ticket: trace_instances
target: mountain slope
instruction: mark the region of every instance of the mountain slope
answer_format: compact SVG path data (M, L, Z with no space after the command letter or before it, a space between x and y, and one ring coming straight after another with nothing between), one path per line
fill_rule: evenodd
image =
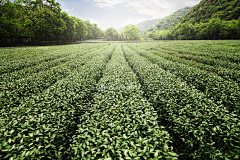
M158 32L147 32L144 36L151 38L158 39L176 40L187 39L185 40L194 39L240 39L240 0L201 0L201 2L192 8L186 15L181 18L179 22L175 24L172 28L164 31L162 30Z
M203 0L197 5L182 18L180 22L181 23L188 21L189 23L193 23L208 22L210 19L215 18L219 18L222 20L229 20L238 19L240 15L240 0Z
M136 25L136 27L140 29L140 33L142 33L149 27L160 20L161 19L153 19L155 20L150 20L144 21ZM123 28L121 28L117 30L119 32L125 29Z
M148 31L165 30L166 30L170 28L176 23L185 15L194 7L186 7L184 8L179 10L164 18L160 20L148 28L147 29L146 31L148 32Z
M154 24L160 20L161 19L157 19L153 20L150 20L142 22L136 25L136 27L140 29L140 33L142 33L150 26Z

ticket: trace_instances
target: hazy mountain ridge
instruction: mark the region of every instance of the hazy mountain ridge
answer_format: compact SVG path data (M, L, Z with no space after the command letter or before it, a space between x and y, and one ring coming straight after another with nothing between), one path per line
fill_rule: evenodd
M172 27L175 23L179 22L181 18L189 12L193 7L185 7L185 8L178 10L170 15L164 18L159 20L159 21L152 25L148 28L147 28L146 32L160 30L166 30Z
M175 24L185 15L194 7L185 7L185 8L178 10L170 15L162 19L161 18L157 19L144 21L136 25L136 27L140 29L140 33L142 33L157 30L166 30L170 28ZM121 28L117 30L119 32L125 29L123 28Z
M140 29L140 33L143 33L147 28L160 20L160 18L158 19L144 21L136 25L136 27ZM117 30L119 32L125 29L123 28L121 28Z

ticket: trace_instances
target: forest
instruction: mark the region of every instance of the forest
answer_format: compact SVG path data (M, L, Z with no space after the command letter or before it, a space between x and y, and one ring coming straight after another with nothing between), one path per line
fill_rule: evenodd
M217 39L240 39L240 0L225 0L221 1L215 0L202 0L199 4L192 7L186 7L177 11L169 16L159 20L157 23L149 27L147 31L140 35L139 30L135 25L127 25L123 30L119 32L112 27L109 28L104 31L96 24L91 24L88 20L84 21L76 17L69 15L61 9L61 4L54 0L48 0L44 1L40 0L33 1L29 0L16 0L12 2L9 0L0 0L0 44L31 42L36 42L40 45L42 41L51 43L53 41L58 44L61 43L73 42L92 39L97 39L104 36L109 41L118 41L131 39L134 40L140 39L141 36L155 39L156 40L195 40L202 39L206 40Z
M135 39L139 39L140 37L139 29L134 25L129 25L125 26L124 30L118 33L117 30L111 27L103 31L97 24L93 24L88 21L84 21L78 18L73 16L69 16L67 12L62 11L60 3L53 0L48 0L44 1L40 0L33 1L29 0L15 0L13 3L9 0L1 0L0 3L0 44L15 43L22 43L37 42L40 46L43 42L51 42L55 41L58 45L60 41L65 44L65 42L74 42L89 39L96 39L104 36L108 40L116 40Z
M60 3L53 0L48 0L44 2L40 0L33 1L27 0L15 0L13 3L9 0L1 0L0 27L0 41L3 43L13 43L13 39L14 40L24 39L28 41L57 41L58 44L60 40L64 42L80 40L93 38L97 38L102 36L103 32L96 24L92 24L88 21L84 21L80 19L73 16L69 16L67 13L62 11L60 7Z
M167 30L155 30L145 33L146 37L157 39L174 40L178 40L211 39L240 39L240 1L238 0L202 0L199 4L193 7L186 15L182 17L178 23L175 23L173 27Z

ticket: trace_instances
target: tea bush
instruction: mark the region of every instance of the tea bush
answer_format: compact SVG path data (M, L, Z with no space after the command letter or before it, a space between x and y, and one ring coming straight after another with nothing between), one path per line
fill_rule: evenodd
M0 159L18 160L23 159L95 159L109 160L128 159L205 159L224 160L239 159L240 153L240 99L239 76L239 47L233 47L229 43L237 44L237 41L166 41L168 42L120 43L95 43L72 45L7 49L0 49Z

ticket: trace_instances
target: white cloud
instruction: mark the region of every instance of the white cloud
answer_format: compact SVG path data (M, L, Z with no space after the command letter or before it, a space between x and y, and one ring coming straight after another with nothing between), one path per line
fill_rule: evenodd
M143 0L131 0L125 5L129 7L130 7L136 11L140 14L146 15L151 17L152 18L163 18L169 15L179 9L181 9L187 6L191 6L196 4L200 2L200 0L147 0L149 1Z
M126 2L128 1L126 0L92 0L94 4L98 7L108 9L113 9L114 7L114 6L125 3Z
M129 18L121 24L121 26L125 26L129 24L134 24L135 25L144 21L148 20L148 18L138 17L133 17Z
M114 9L115 6L119 5L123 5L126 7L128 7L134 10L139 14L145 15L146 16L150 16L150 19L157 18L163 18L169 15L179 9L181 9L185 7L195 5L199 3L201 1L199 0L92 0L93 3L98 7L108 9Z
M72 12L73 11L73 7L72 9L62 9L63 11L68 12Z
M103 23L103 21L99 21L94 19L89 19L89 22L93 24L94 23L99 25L99 24Z

